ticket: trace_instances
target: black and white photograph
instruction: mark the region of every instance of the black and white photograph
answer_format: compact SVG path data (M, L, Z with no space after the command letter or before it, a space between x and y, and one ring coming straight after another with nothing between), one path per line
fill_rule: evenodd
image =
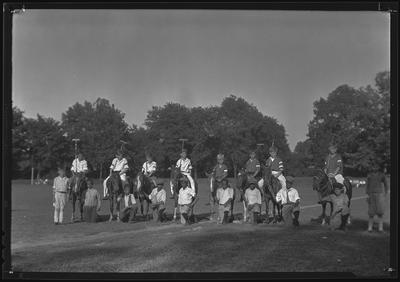
M10 100L8 121L11 135L7 153L11 158L6 162L10 180L2 189L9 191L10 263L9 276L18 273L59 273L112 273L116 274L167 273L244 273L268 279L268 273L335 273L360 278L392 278L398 274L392 258L397 252L393 247L393 226L398 224L391 211L398 201L392 177L398 167L393 167L392 144L391 87L394 78L391 69L391 11L276 9L166 9L154 7L145 9L35 8L28 5L11 11L10 50Z

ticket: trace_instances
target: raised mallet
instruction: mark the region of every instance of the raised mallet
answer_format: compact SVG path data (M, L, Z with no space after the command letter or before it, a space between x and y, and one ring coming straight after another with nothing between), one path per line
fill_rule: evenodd
M184 148L184 143L189 140L187 139L182 138L178 140L182 142L182 152Z

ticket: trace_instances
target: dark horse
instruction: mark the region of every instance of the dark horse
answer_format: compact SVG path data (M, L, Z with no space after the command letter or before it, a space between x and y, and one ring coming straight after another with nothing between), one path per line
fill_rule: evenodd
M81 175L76 175L76 177L72 179L71 180L72 187L69 191L69 198L72 202L72 213L71 222L74 222L75 218L75 210L76 202L79 201L80 219L82 222L83 220L83 207L85 199L85 195L88 188L87 189L87 184L85 176Z
M148 221L150 216L149 211L149 207L151 203L149 196L150 195L152 191L154 186L152 180L141 172L139 172L136 176L136 191L134 191L135 197L139 200L141 213L145 218Z
M321 220L323 226L326 223L330 224L330 219L332 215L333 209L333 205L330 199L330 196L333 192L333 185L336 181L334 177L330 179L326 173L322 170L317 170L316 174L313 178L313 190L317 191L319 199L319 203L321 204L322 208L322 214L316 219L312 219L317 221ZM346 188L346 193L349 199L349 208L351 203L352 193L352 187L351 183L348 178L345 178L344 182L345 190ZM328 202L330 206L330 215L326 217L326 209Z
M109 221L110 223L113 219L114 206L116 207L117 215L117 220L119 223L120 219L120 202L122 198L123 194L122 182L120 178L119 172L112 172L112 173L110 177L106 183L108 191L109 191L109 196L110 214Z
M179 180L184 176L180 171L180 169L173 166L171 168L170 180L170 184L173 200L174 198L174 212L173 219L176 220L176 218L178 207L178 201L179 191L181 187L181 184ZM198 185L196 181L194 181L195 185L195 187L194 187L196 195L193 200L191 205L192 205L191 211L189 215L189 220L193 220L194 215L193 214L193 209L194 205L198 202L199 198L198 197Z
M266 205L266 209L267 215L268 217L269 207L269 203L271 202L273 206L272 205L273 216L272 220L268 219L268 224L271 220L274 224L282 220L282 205L279 204L276 200L276 195L281 188L281 185L278 179L272 175L272 172L270 168L271 167L263 166L263 178L264 182L263 186L264 194L264 198Z

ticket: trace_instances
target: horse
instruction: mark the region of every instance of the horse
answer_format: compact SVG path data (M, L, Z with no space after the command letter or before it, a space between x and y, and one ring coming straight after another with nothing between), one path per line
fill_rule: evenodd
M153 181L148 177L143 174L143 172L139 172L136 176L136 180L137 186L136 184L135 198L138 198L140 205L141 214L145 217L146 221L150 219L149 209L151 202L149 196L151 193L154 187Z
M171 172L170 177L170 184L172 196L174 200L174 212L173 219L175 222L177 213L178 207L178 201L179 191L181 188L180 178L184 177L185 176L181 173L179 168L173 167L169 169L172 171ZM194 198L192 202L192 206L194 207L194 206L197 202L199 200L198 195L198 186L197 181L194 181L195 185L194 189L195 189L196 196ZM191 213L189 216L189 218L193 217L193 208L191 209Z
M276 200L276 195L279 191L281 189L281 185L278 179L272 175L272 172L270 168L266 166L263 166L263 178L264 182L263 186L264 194L264 200L265 200L267 216L268 216L269 208L269 203L271 202L273 206L272 205L273 219L272 223L276 223L282 220L282 205L279 204ZM268 220L268 224L270 222L269 218Z
M322 206L322 214L315 220L322 220L322 225L329 224L330 220L333 210L333 205L328 196L333 193L333 184L337 181L333 178L330 179L326 173L321 169L317 170L317 174L313 178L313 190L317 191L319 198L319 202ZM344 178L344 185L347 195L349 199L349 208L351 203L352 193L352 184L348 178ZM330 215L328 218L326 215L326 207L329 202L330 206Z
M73 187L70 191L69 194L69 198L72 202L72 211L71 222L74 222L75 218L75 210L76 202L79 201L80 219L82 222L83 220L83 207L85 199L85 195L88 188L87 186L86 179L84 176L78 175L74 179L70 179L70 181Z
M109 221L110 223L113 219L114 205L115 205L117 213L117 220L119 223L120 219L120 202L122 198L123 194L122 182L121 181L120 177L119 172L112 172L111 176L110 177L106 182L107 188L109 192L109 196L110 214Z

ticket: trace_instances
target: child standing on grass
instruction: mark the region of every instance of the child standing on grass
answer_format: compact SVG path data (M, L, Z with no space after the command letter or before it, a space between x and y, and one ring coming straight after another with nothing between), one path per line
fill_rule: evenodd
M94 188L94 184L92 179L88 179L87 184L88 188L85 195L85 199L84 203L83 210L84 221L93 223L96 222L97 218L97 211L100 211L101 201L100 195L96 189Z
M55 209L54 214L54 223L55 225L62 224L63 220L63 211L65 206L67 194L68 187L69 183L68 179L65 175L65 173L64 169L60 168L58 170L58 176L54 179L53 186L54 204L53 204Z
M368 208L369 221L368 222L368 232L372 232L374 220L374 216L377 215L378 217L378 231L383 233L383 220L385 201L386 196L388 193L389 187L384 173L380 171L378 165L374 165L373 169L369 174L367 178L366 189Z
M334 193L329 196L333 204L333 209L332 216L330 220L332 223L336 215L340 214L341 216L341 223L339 227L335 229L344 231L348 220L349 215L350 217L349 200L348 195L344 193L344 185L340 183L334 183L333 185Z

